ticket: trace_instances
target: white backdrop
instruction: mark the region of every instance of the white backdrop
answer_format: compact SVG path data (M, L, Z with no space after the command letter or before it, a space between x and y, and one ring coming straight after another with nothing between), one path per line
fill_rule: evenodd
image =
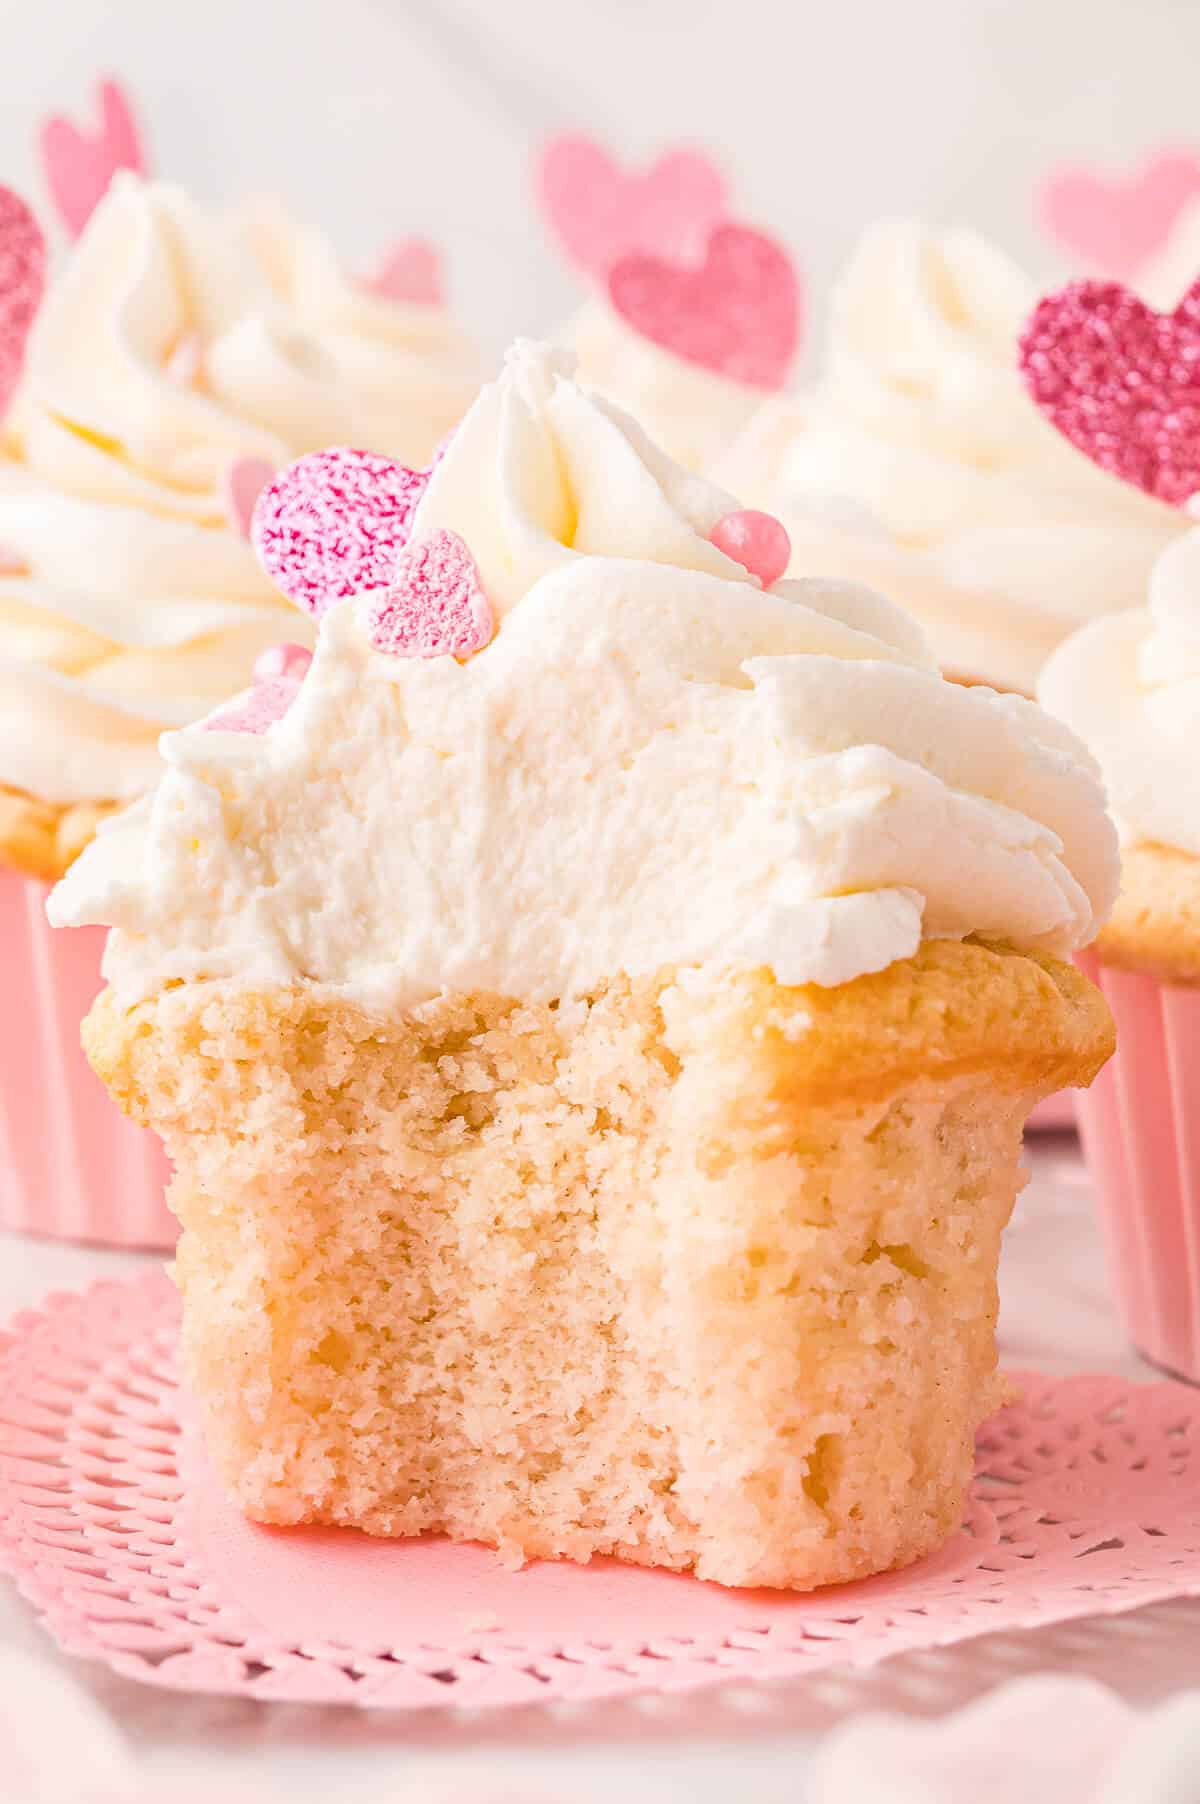
M808 271L815 300L861 224L884 210L981 224L1032 267L1058 273L1032 222L1032 187L1049 162L1066 155L1121 165L1168 140L1200 143L1198 0L671 0L164 0L0 0L0 179L40 196L33 144L37 122L50 104L80 115L98 73L117 73L138 100L157 169L214 201L248 189L270 189L333 230L348 256L362 257L398 232L428 231L450 250L452 287L465 320L492 342L555 322L576 292L546 243L529 204L529 155L546 132L570 125L590 128L633 157L681 136L722 149L742 212L788 239Z

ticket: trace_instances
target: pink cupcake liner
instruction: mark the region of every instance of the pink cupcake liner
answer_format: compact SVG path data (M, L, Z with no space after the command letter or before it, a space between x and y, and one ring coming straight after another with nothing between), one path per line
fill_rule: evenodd
M1047 1097L1034 1108L1026 1122L1026 1131L1054 1131L1073 1130L1076 1126L1076 1092L1072 1090L1062 1090Z
M6 870L0 873L0 994L0 1228L48 1237L127 1247L171 1248L178 1229L163 1200L169 1166L158 1137L125 1119L86 1062L80 1043L80 1023L102 985L100 965L105 936L103 928L52 931L44 915L48 886Z
M1119 1049L1089 1090L1076 1093L1083 1151L1100 1198L1102 1222L1115 1292L1128 1334L1136 1348L1158 1367L1200 1383L1200 987L1175 985L1103 964L1090 952L1077 961L1107 999L1116 1021Z

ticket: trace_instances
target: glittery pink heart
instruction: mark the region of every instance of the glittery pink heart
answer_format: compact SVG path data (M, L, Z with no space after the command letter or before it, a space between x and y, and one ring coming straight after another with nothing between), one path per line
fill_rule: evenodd
M763 589L768 590L785 574L791 555L791 540L782 523L772 515L758 510L738 510L723 517L709 534L710 542L726 555L742 565L759 580Z
M727 223L712 232L702 264L688 267L636 252L620 259L609 272L608 287L612 306L634 331L686 360L753 387L773 390L784 384L799 341L801 301L798 277L786 252L772 240L749 228Z
M47 182L62 222L71 235L78 238L118 170L125 169L145 175L146 163L137 125L129 101L116 81L104 80L98 90L101 118L99 130L89 134L62 116L51 116L41 129L42 159Z
M684 149L667 152L644 173L625 173L601 146L582 134L568 133L552 139L539 154L535 179L542 209L569 259L588 275L603 279L617 258L631 252L655 253L671 260L700 258L711 232L727 211L724 179L713 163L700 152Z
M249 538L255 506L261 493L274 477L274 466L265 460L257 457L242 457L231 461L224 473L222 487L225 510L230 523L242 537Z
M456 533L440 528L404 546L397 558L392 585L372 600L368 612L371 643L381 652L405 658L468 657L488 644L495 630L494 613L481 587L478 571L468 546Z
M1130 279L1165 245L1183 208L1200 194L1200 159L1188 151L1160 150L1128 177L1111 176L1083 167L1066 167L1049 176L1039 195L1039 214L1050 236L1086 264L1116 278Z
M436 247L427 240L414 238L399 242L385 253L375 271L360 278L362 285L382 298L396 302L429 305L440 305L444 298L440 254Z
M46 243L40 227L26 204L9 189L0 185L0 419L4 413L20 378L26 343L44 291L46 270Z
M264 570L293 602L317 618L337 599L387 587L395 574L397 554L407 540L415 510L425 490L431 471L416 471L373 453L343 448L323 451L301 458L280 472L258 497L251 525L251 540Z
M1200 282L1196 283L1173 312L1160 315L1118 283L1087 281L1073 283L1041 300L1019 338L1019 359L1026 383L1039 409L1080 450L1101 467L1163 501L1181 506L1200 489Z
M256 682L250 690L207 717L203 723L203 730L261 734L286 714L299 692L302 682L295 677L283 676Z

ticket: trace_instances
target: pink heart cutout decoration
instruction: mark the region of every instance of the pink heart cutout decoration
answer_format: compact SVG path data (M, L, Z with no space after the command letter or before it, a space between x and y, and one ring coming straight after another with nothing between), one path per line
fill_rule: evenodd
M1067 167L1049 175L1040 192L1038 210L1045 230L1065 249L1108 276L1129 280L1167 243L1174 225L1189 202L1200 195L1200 159L1190 152L1166 149L1155 154L1129 176L1112 176L1084 167Z
M391 587L372 599L367 613L371 642L378 651L403 658L468 657L488 644L495 630L494 613L481 586L477 566L465 541L455 533L442 527L419 539L406 544L397 556Z
M1116 282L1080 281L1041 299L1020 337L1019 359L1028 389L1039 409L1066 438L1099 466L1163 501L1180 507L1200 490L1200 280L1171 313L1160 314Z
M274 466L260 457L242 457L232 461L225 470L222 484L224 505L229 522L242 537L249 539L255 506L262 491L271 481L275 473Z
M250 538L265 571L292 602L317 618L337 599L389 586L395 573L397 554L409 536L412 519L441 451L427 471L416 471L376 454L355 449L335 448L305 456L285 468L262 491L255 503Z
M75 126L73 122L62 116L50 116L41 129L42 162L50 192L64 226L74 238L80 235L118 170L147 174L147 165L132 108L121 87L112 79L101 82L98 91L101 119L99 130L90 133Z
M617 314L637 333L684 359L738 382L768 391L784 385L800 339L801 297L799 280L787 253L771 239L748 227L726 223L712 232L702 264L687 267L637 252L620 259L608 273L609 298Z
M581 133L567 133L549 140L539 155L534 177L543 213L569 259L587 275L603 280L616 260L629 252L654 253L670 260L699 259L712 231L727 212L725 180L711 160L698 151L682 148L666 152L645 173L625 172L600 145Z
M42 299L46 277L46 243L41 228L25 202L11 190L0 185L0 419L6 410L20 378L28 336Z
M385 300L422 305L440 305L444 298L440 252L432 243L422 239L412 238L397 243L385 253L375 271L360 278L362 286Z

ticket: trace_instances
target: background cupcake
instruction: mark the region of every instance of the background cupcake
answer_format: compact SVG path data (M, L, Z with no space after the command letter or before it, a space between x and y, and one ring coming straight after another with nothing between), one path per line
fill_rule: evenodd
M340 438L423 463L469 402L479 379L474 354L434 299L398 300L395 267L364 283L345 275L324 238L270 208L214 217L178 190L121 172L91 217L18 348L23 366L0 435L0 881L6 993L17 1001L0 1042L0 1099L7 1155L0 1180L0 1224L119 1241L154 1242L169 1234L158 1146L112 1117L77 1048L78 1022L99 985L99 935L49 937L42 916L46 882L62 874L103 818L147 790L157 777L159 734L203 715L246 684L256 660L284 639L306 639L306 627L262 576L245 537L254 497L272 471L306 449Z
M806 395L769 403L716 473L749 503L782 517L794 539L792 573L843 576L880 584L919 617L947 673L1032 694L1041 663L1063 636L1094 615L1139 604L1152 559L1180 526L1170 509L1114 480L1064 444L1031 405L1018 376L1014 345L1036 293L1017 268L983 239L968 231L933 232L911 221L879 223L865 234L833 293L824 372Z

